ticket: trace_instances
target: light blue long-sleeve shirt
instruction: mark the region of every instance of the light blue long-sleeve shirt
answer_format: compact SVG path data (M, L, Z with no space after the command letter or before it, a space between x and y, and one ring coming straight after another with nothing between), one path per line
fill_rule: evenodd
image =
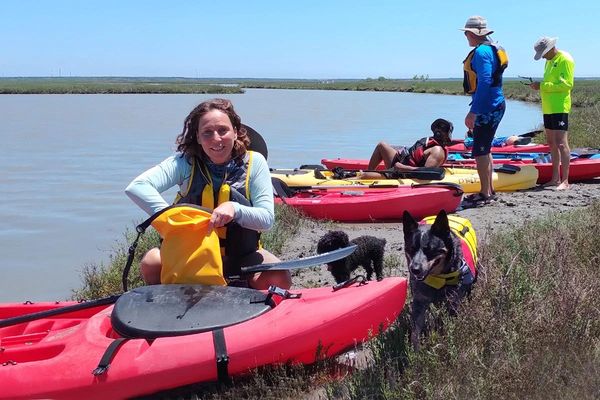
M485 43L478 46L475 50L471 64L477 76L477 85L475 93L472 94L472 102L470 111L476 114L488 114L495 110L504 100L502 85L492 87L492 74L499 66L499 62L491 45Z
M166 159L159 164L147 170L133 180L125 189L125 193L141 208L147 213L151 215L170 205L160 194L178 184L180 192L187 190L191 173L191 164L180 153ZM234 220L242 227L258 231L265 231L271 228L274 222L274 209L273 192L269 168L265 159L260 153L254 152L249 179L250 201L253 206L246 206L233 202L235 212ZM220 181L222 177L215 177L214 181Z

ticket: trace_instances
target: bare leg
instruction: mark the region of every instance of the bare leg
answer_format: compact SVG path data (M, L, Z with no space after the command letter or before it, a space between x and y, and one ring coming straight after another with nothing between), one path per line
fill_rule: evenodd
M162 269L160 254L160 250L157 248L152 248L144 255L140 263L140 272L144 281L148 285L153 285L161 283L161 267Z
M490 164L489 173L489 180L490 196L493 192L494 194L493 179L493 157L491 153L489 155L489 166Z
M367 170L375 170L382 160L386 168L389 169L391 166L392 161L398 151L392 147L384 142L379 142L375 148L369 162Z
M568 144L568 131L552 131L555 138L556 146L560 155L561 164L560 168L561 176L560 182L556 190L565 190L570 188L569 180L568 179L569 175L570 161L570 148Z
M247 280L250 287L261 290L268 289L270 285L274 285L284 289L289 289L292 283L289 271L264 271L252 275ZM262 249L257 251L257 255L258 259L262 259L262 261L252 264L265 263L272 263L281 261L278 258L266 250ZM246 258L243 262L246 263Z
M477 170L479 176L481 188L480 192L487 197L491 196L492 192L491 179L492 181L492 166L490 160L491 155L488 154L484 155L475 157L476 162Z
M560 173L559 169L561 161L561 155L557 146L555 132L557 132L553 130L547 129L545 131L546 135L546 139L551 151L552 165L552 176L550 180L542 186L544 187L551 186L558 186L560 182Z

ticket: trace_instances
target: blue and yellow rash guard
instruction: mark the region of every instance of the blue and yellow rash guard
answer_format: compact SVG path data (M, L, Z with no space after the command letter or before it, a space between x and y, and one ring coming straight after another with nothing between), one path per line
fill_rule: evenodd
M548 114L569 113L571 109L571 91L574 85L574 71L575 65L572 56L568 53L559 49L556 55L550 60L546 61L543 80L540 84L540 94L543 114Z
M472 102L470 111L476 114L488 114L494 111L504 100L501 80L498 86L492 85L493 81L493 74L499 67L499 62L494 52L494 50L490 44L482 43L475 48L472 60L471 65L477 76L477 85L476 90L472 95Z

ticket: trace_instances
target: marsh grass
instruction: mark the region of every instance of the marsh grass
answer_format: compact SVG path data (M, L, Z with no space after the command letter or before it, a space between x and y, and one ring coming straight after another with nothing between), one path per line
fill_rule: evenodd
M281 255L284 244L293 237L296 233L300 231L302 227L312 222L303 217L303 215L296 209L287 205L275 205L275 223L272 229L261 235L261 242L264 248L276 255Z
M569 116L569 143L572 148L579 147L585 147L600 148L600 104L596 104L592 106L581 108L573 108Z
M225 86L201 80L178 78L118 78L114 77L94 78L57 78L0 78L0 94L169 94L173 93L192 94L203 94L207 93L218 94L243 93L242 89L238 86Z
M385 351L374 351L373 366L336 385L346 386L351 398L402 399L424 398L431 399L483 398L526 399L599 398L600 391L600 278L598 274L600 238L596 233L595 221L600 220L600 203L587 209L550 217L529 224L512 232L494 236L481 250L481 273L471 299L457 318L450 318L441 311L436 312L443 322L443 329L435 332L425 339L423 351L414 353L408 343L409 324L406 312L398 321L395 328L371 344L376 350L384 347Z
M116 242L111 253L107 264L88 264L84 266L81 273L83 287L73 291L72 299L97 299L122 292L122 273L127 261L129 246L133 243L136 236L135 232L127 229L122 239ZM149 228L140 238L129 274L129 287L136 287L142 285L142 281L139 270L139 263L144 254L150 249L159 245L160 238L157 232L153 228Z

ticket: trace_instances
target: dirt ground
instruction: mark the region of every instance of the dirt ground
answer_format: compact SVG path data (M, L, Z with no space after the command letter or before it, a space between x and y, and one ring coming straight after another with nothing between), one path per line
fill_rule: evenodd
M470 219L475 229L479 242L485 242L491 233L507 229L552 212L562 212L587 206L595 200L600 199L600 178L588 182L572 184L571 190L559 191L548 188L537 187L529 190L509 193L498 193L499 200L482 207L458 211L457 214ZM320 237L330 229L337 229L345 231L351 239L363 235L371 235L386 239L386 257L397 255L398 265L386 273L392 275L406 275L404 263L402 226L400 222L387 222L385 223L321 223L309 224L286 243L281 258L286 260L316 255L316 244ZM299 288L331 285L335 283L330 273L323 266L296 271L293 276L293 288Z

